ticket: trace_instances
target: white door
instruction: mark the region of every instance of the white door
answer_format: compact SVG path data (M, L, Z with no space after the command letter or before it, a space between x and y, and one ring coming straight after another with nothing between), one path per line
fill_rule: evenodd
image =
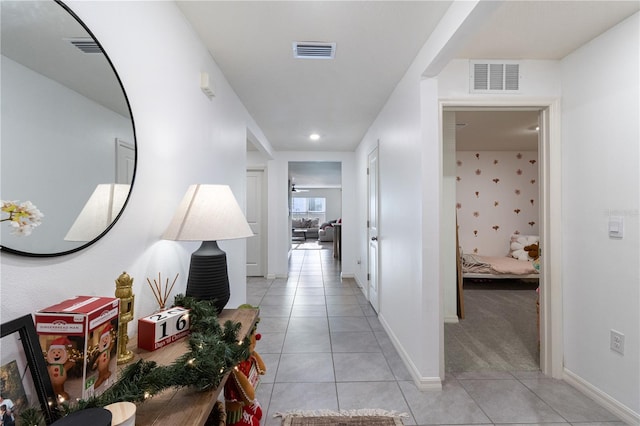
M121 184L131 184L132 182L135 169L135 149L133 145L122 140L116 138L116 183Z
M253 232L254 236L247 239L247 252L246 256L247 260L246 270L247 276L265 276L266 254L265 246L266 240L264 228L266 217L264 213L265 198L264 193L264 170L247 170L247 202L246 219Z
M379 310L379 290L378 286L379 258L379 248L378 235L379 231L378 212L379 193L378 176L378 149L377 147L368 155L368 263L369 267L368 274L368 298L371 305L377 313Z

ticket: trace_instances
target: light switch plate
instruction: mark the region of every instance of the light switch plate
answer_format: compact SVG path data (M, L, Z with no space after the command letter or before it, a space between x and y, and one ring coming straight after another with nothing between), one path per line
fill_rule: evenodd
M624 221L622 216L610 216L609 218L608 229L610 238L618 238L618 239L623 237Z

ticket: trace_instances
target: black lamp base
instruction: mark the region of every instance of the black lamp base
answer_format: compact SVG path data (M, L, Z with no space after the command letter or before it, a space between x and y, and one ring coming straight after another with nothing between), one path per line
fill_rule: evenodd
M230 297L230 293L226 257L226 253L219 248L216 241L203 241L202 245L192 254L185 295L200 300L209 300L213 301L218 314L225 307Z

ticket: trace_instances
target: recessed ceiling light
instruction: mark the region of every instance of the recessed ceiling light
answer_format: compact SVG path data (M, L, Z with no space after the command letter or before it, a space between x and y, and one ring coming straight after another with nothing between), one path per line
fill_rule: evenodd
M316 141L320 139L320 135L316 133L311 133L309 137L312 141Z

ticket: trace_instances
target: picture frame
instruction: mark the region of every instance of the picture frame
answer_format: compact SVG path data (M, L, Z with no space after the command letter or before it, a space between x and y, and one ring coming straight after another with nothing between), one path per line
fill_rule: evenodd
M0 325L0 344L2 348L0 364L0 390L4 399L12 399L14 406L23 407L34 407L39 405L46 423L51 425L56 419L55 411L56 400L32 316L28 314ZM16 412L16 419L21 413ZM37 397L37 403L33 397Z

